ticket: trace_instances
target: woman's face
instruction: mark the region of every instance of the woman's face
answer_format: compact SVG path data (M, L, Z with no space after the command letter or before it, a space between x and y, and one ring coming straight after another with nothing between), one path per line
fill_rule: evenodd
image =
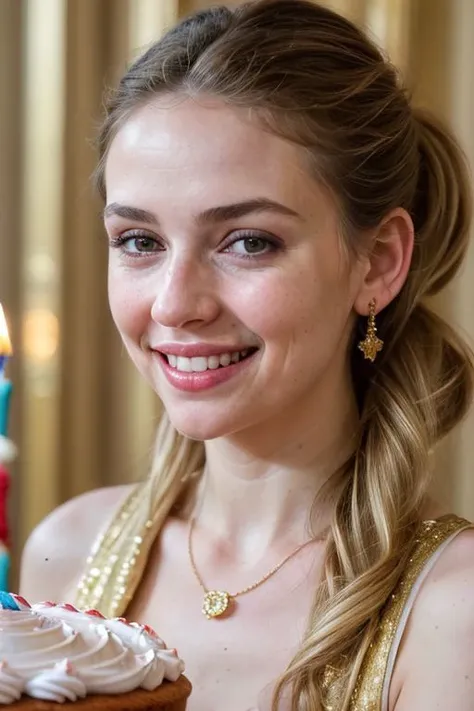
M347 349L354 316L353 305L368 268L364 261L350 261L340 243L337 208L326 190L308 175L301 150L259 127L247 111L230 108L219 102L168 99L161 98L134 112L113 140L106 165L107 204L104 217L110 242L109 293L112 315L133 362L159 395L176 429L195 439L210 439L238 432L284 417L290 423L303 404L321 408L347 378Z

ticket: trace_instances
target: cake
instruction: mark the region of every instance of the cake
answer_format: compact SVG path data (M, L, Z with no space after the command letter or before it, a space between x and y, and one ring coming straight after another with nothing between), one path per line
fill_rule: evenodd
M183 674L184 666L175 649L168 649L165 644L150 627L129 622L123 618L108 619L96 610L81 611L71 605L46 602L31 605L18 595L0 592L0 706L7 705L15 711L56 711L60 709L104 711L184 711L192 687Z

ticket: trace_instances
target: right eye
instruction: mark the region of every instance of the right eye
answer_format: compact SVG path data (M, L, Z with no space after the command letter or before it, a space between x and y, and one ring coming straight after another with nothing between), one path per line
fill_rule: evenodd
M110 246L114 248L119 248L124 252L129 255L137 256L138 255L154 253L162 251L161 244L152 236L144 234L134 234L128 233L115 238L110 241Z

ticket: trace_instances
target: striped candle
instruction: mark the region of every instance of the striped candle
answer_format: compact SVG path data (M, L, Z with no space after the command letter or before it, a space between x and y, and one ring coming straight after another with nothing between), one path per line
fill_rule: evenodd
M5 368L8 358L12 353L11 343L9 338L7 325L3 309L0 303L0 435L7 435L9 409L12 388L12 383L5 377Z
M8 357L12 355L12 350L6 321L3 309L0 303L0 443L3 447L0 447L0 591L7 591L10 566L10 553L8 547L8 532L7 509L8 491L10 483L9 473L4 465L8 458L3 450L7 445L6 437L7 433L10 399L12 391L12 383L5 377L5 368Z

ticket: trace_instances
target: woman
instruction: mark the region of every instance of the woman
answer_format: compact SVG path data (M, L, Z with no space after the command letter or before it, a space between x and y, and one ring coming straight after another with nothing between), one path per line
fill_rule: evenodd
M457 145L444 128L411 108L395 70L358 28L329 10L304 0L262 0L233 11L221 7L200 13L179 24L135 62L110 98L99 141L98 187L105 200L104 218L110 245L109 292L112 314L132 360L154 388L165 407L150 477L137 488L107 489L86 494L59 509L34 533L25 552L22 591L26 596L69 600L149 623L181 651L194 687L190 711L269 709L382 709L400 711L440 708L473 709L474 535L468 522L446 513L428 498L431 449L464 416L473 395L473 363L467 345L426 305L457 273L467 248L470 207L465 165Z

